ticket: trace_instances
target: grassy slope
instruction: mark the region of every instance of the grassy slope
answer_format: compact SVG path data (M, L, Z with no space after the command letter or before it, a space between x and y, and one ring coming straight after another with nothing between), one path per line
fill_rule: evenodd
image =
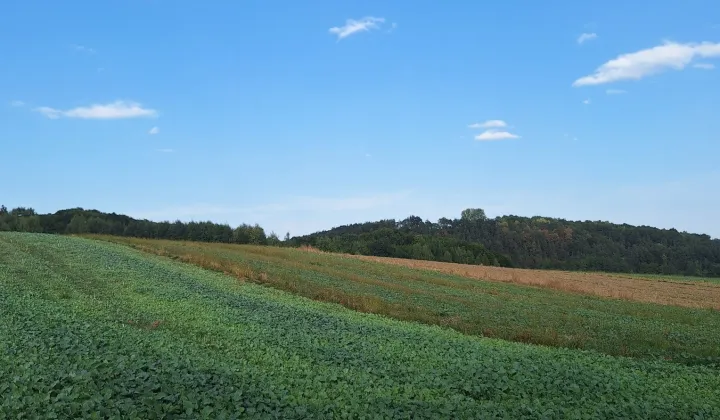
M138 248L269 285L314 299L338 303L361 311L388 315L395 318L451 327L465 333L563 347L590 349L613 355L665 357L683 363L717 363L720 359L720 347L716 344L720 333L720 311L708 309L697 309L623 301L559 292L555 290L481 281L429 271L375 263L329 254L310 253L292 249L107 237L103 239L132 245Z
M551 270L536 270L494 267L394 258L353 255L344 255L350 257L367 261L372 261L421 269L427 269L447 274L485 281L491 281L543 287L565 292L595 296L603 298L615 298L648 303L720 310L720 285L710 281L698 281L658 278L639 278L626 275L576 272Z
M487 418L499 415L515 418L563 417L690 418L697 414L707 419L720 416L720 377L713 368L612 357L585 352L524 345L462 335L453 331L354 312L337 305L317 302L161 258L142 254L125 247L78 238L31 234L1 233L0 238L0 374L0 417L15 417L19 414L49 418L51 412L63 418L91 415L156 418L163 414L179 418L236 418L241 413L287 418L316 417L346 413L354 418L382 414L392 417L439 418Z

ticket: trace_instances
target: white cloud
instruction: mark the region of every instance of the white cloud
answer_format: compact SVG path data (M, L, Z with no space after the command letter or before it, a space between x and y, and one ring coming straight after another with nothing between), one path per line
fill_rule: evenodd
M475 129L482 128L497 128L506 127L507 125L505 121L501 120L489 120L482 123L477 123L471 124L467 127Z
M626 93L626 91L621 89L607 89L606 92L607 95L611 95L624 94Z
M94 49L86 46L75 44L71 47L77 51L90 54L95 54L96 52Z
M149 131L148 134L153 135L155 135L159 133L160 131L159 127L155 126L156 127L152 127Z
M13 107L21 107L25 106L25 103L22 101L18 100L14 100L10 102L10 105Z
M592 102L591 101L590 99L585 99L584 101L583 99L583 104L588 105Z
M492 129L483 132L475 137L476 140L481 141L491 141L498 140L515 139L521 137L506 131L503 131Z
M374 29L379 29L379 25L385 22L385 18L365 17L359 20L347 19L344 26L330 28L329 32L337 36L338 41L349 36L360 32L373 30Z
M715 68L715 65L711 63L697 63L692 66L695 68L706 70L711 70Z
M157 152L166 153L173 153L174 151L174 149L166 148L162 149L158 149L156 150Z
M61 117L87 119L119 119L145 117L153 117L157 115L156 110L144 108L139 103L122 101L119 100L112 103L106 104L94 104L87 107L80 107L68 110L61 110L49 107L40 107L35 110L52 119L56 119Z
M587 41L595 39L598 37L596 33L583 33L578 37L577 42L578 44L582 44Z
M46 116L46 117L51 119L55 119L59 118L62 114L63 112L59 110L48 107L37 107L36 111L41 113Z
M680 70L684 69L694 58L699 57L707 58L720 56L720 43L705 42L701 43L687 43L683 44L669 41L658 46L631 53L623 54L597 68L593 74L579 78L572 85L576 87L581 86L596 85L626 80L637 80L669 69Z
M467 127L474 129L482 128L487 130L476 136L474 140L483 141L501 140L518 138L520 137L502 129L508 126L506 122L502 120L494 119L496 120L488 120L482 123L477 123L471 124Z

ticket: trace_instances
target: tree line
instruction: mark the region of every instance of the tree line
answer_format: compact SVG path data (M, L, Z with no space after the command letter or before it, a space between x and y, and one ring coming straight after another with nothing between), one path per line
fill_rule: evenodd
M9 210L4 206L0 206L0 231L14 231L59 234L81 234L86 233L147 238L262 245L278 245L282 243L275 233L267 235L263 228L258 225L242 224L234 228L226 224L219 224L208 221L194 222L169 221L159 222L135 219L128 216L78 208L61 210L53 214L39 214L32 208L20 207Z
M296 246L309 245L325 251L370 255L524 268L676 275L720 277L720 240L712 238L708 235L680 232L675 229L661 229L645 226L635 226L598 221L570 221L555 218L507 216L488 218L482 209L465 209L458 219L441 218L435 223L413 215L401 221L387 220L341 226L330 230L294 238L290 241Z
M482 209L465 209L457 219L442 218L434 223L414 215L399 221L392 219L341 226L329 230L291 238L287 233L282 241L275 233L268 234L258 225L242 224L236 227L205 221L195 222L138 220L128 216L78 208L62 210L52 214L39 214L31 208L20 207L10 210L0 205L0 231L17 231L59 234L75 234L88 233L163 239L297 247L307 245L330 252L509 267L547 269L720 277L720 241L707 235L686 233L675 230L596 221L570 221L555 218L507 216L488 218Z

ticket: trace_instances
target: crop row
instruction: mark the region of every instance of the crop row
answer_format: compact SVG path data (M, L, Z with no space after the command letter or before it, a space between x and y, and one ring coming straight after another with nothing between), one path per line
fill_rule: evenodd
M608 418L717 418L720 414L720 375L713 368L606 356L591 352L526 345L463 335L448 329L398 321L300 297L118 246L77 238L27 234L0 234L0 369L0 417L22 417L226 418L254 417L295 418Z
M105 239L131 245L150 253L154 253L232 275L237 278L264 284L317 300L338 303L356 310L390 316L395 318L451 327L463 333L559 347L595 350L606 354L669 359L686 364L719 364L720 348L716 343L720 332L720 310L691 308L603 298L536 287L486 281L449 274L355 259L329 254L312 253L289 249L110 237Z

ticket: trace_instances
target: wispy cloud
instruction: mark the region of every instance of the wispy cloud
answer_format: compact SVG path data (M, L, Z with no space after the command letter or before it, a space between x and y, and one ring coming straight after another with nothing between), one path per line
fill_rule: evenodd
M38 112L46 116L47 118L54 119L60 118L61 114L64 112L50 107L46 107L42 106L44 107L39 107L35 109Z
M471 128L475 129L482 128L499 128L506 127L507 125L505 121L501 120L488 120L482 123L474 123L469 125L468 127Z
M337 27L333 27L329 29L329 32L337 36L338 41L354 34L367 31L379 29L381 24L385 22L385 18L371 17L365 17L357 20L351 19L346 19L345 25Z
M521 137L506 131L497 130L493 129L489 129L480 134L475 137L476 140L481 141L493 141L500 140L515 139Z
M720 238L720 226L716 222L720 199L715 192L720 181L720 173L713 174L699 173L697 178L688 179L666 186L662 183L635 185L631 189L618 190L616 185L582 189L560 184L550 191L501 189L478 185L478 195L484 197L482 206L491 218L502 214L523 216L546 215L573 220L608 220L612 222L655 226L707 233L716 238ZM358 202L354 198L374 196L343 196L330 198L336 204L344 200L363 208L339 212L333 210L335 205L326 210L320 206L327 204L312 200L299 207L306 209L311 205L315 206L312 211L298 212L296 204L303 202L292 197L278 198L277 205L243 206L230 202L212 203L192 202L169 204L154 208L121 208L116 210L134 217L156 220L212 220L216 222L228 222L231 226L258 222L267 232L273 230L281 235L288 231L293 235L304 234L346 224L391 218L399 220L413 213L431 221L443 217L458 217L462 209L478 205L469 199L466 192L445 188L440 192L433 192L423 189L409 195L395 194L395 199ZM371 209L367 209L367 202L372 202ZM574 133L569 132L568 144Z
M14 100L10 102L10 106L15 107L21 107L25 106L25 103L22 101L18 100Z
M595 33L583 33L578 37L577 42L578 44L582 44L588 41L596 39L599 36Z
M636 80L668 70L682 70L696 57L710 58L720 56L720 43L705 42L701 43L687 43L683 44L667 41L661 45L631 53L621 55L597 68L593 74L574 80L573 87L604 84L625 80Z
M67 110L62 110L44 106L35 109L50 119L56 119L62 117L69 118L92 119L122 119L144 117L153 117L157 116L157 111L152 109L145 108L139 103L118 100L112 103L106 104L94 104L87 107L80 107Z
M694 68L706 70L710 70L715 69L715 65L711 63L697 63L693 65Z
M628 93L624 90L620 89L607 89L606 92L607 95L615 95Z
M73 44L72 47L75 50L79 52L91 54L95 54L96 50L92 48L86 46L75 44Z
M312 212L359 211L373 209L390 205L406 199L412 194L412 190L405 190L392 193L382 193L344 197L323 197L301 196L287 197L283 202L279 203L245 207L214 205L203 203L174 207L156 211L142 212L134 212L135 216L152 219L174 219L180 217L196 217L200 215L218 215L223 214L254 215L289 212Z
M370 195L363 195L352 197L329 198L319 197L302 196L291 198L287 204L275 208L279 210L292 211L343 211L366 210L383 206L389 205L403 199L407 198L412 192L408 190L392 193L381 193Z
M583 99L583 104L588 105L592 102L591 101L590 99L585 99L584 101Z
M148 134L153 135L155 135L159 133L160 131L159 127L155 126L156 127L152 127L148 132Z
M159 149L155 150L158 152L165 153L173 153L176 151L173 149L168 148L164 148L163 149Z
M476 129L486 129L480 134L475 136L475 140L482 141L502 140L519 138L519 136L509 132L505 128L509 125L503 120L495 119L493 120L487 120L481 123L475 123L468 125L469 128Z

